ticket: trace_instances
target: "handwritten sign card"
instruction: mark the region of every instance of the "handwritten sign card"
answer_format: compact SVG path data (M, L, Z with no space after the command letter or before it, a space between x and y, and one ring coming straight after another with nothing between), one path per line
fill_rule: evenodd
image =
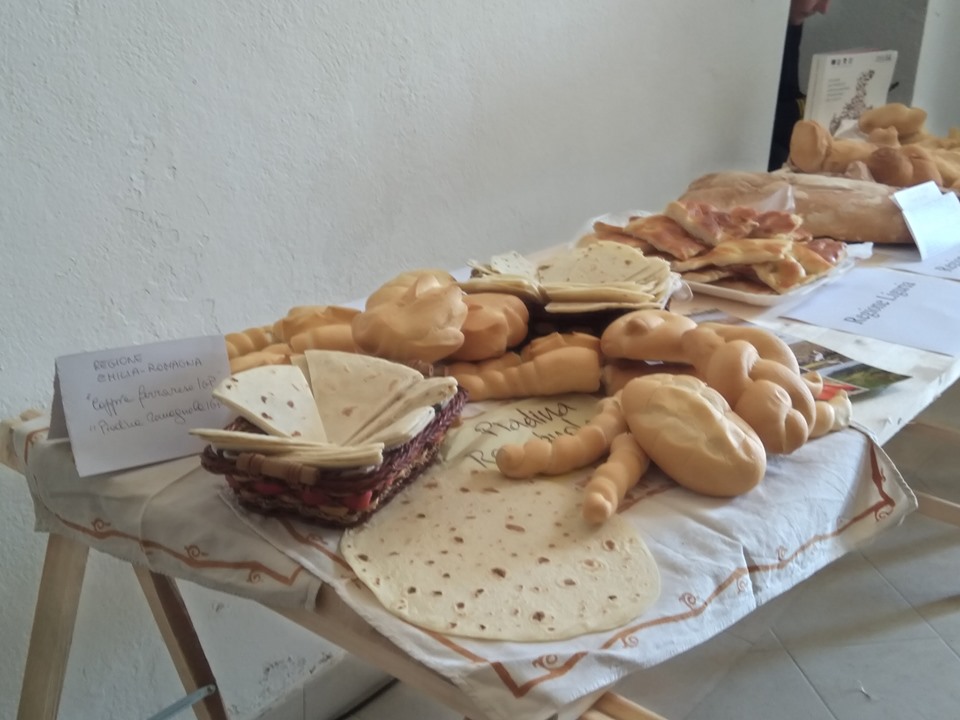
M200 427L220 428L228 422L233 414L212 397L213 388L230 373L223 336L209 336L63 356L56 359L55 391L52 421L59 416L63 419L80 477L159 462L198 453L205 442L187 433L189 429ZM56 438L58 429L55 420L51 425L51 438Z
M823 286L801 303L783 311L785 317L898 344L953 356L960 355L960 335L956 309L960 304L960 284L952 281L884 268L855 268L845 275L842 282Z

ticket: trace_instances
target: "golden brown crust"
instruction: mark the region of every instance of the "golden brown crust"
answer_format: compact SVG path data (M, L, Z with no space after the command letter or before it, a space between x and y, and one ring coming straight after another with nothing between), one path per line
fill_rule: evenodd
M636 484L649 468L650 458L639 445L635 437L629 432L624 432L613 438L608 459L595 470L584 489L584 498L582 508L582 516L589 522L596 524L603 523L615 513L626 494Z
M630 382L622 391L621 402L628 426L638 444L667 475L679 484L693 491L712 496L729 497L744 493L756 486L764 476L766 467L766 453L754 430L733 412L722 396L699 379L687 376L653 375Z
M448 356L450 360L461 361L479 361L493 358L503 355L508 349L522 342L528 333L529 312L525 303L515 296L501 293L475 293L465 297L464 301L467 306L467 315L460 329L464 336L463 345Z
M803 218L804 227L814 237L827 237L849 242L912 243L912 238L901 213L893 198L896 188L879 183L840 177L791 172L757 173L732 171L705 175L692 182L682 197L710 203L722 208L768 201L771 197L792 192L795 203L795 212Z
M453 374L464 388L472 401L556 395L571 392L596 392L600 387L600 361L598 353L586 348L566 347L550 351L518 365L501 370L490 370L477 373Z
M353 339L363 352L386 359L403 363L414 361L432 363L447 357L463 344L464 338L461 328L468 312L463 291L454 283L445 284L431 275L422 275L413 280L400 296L390 301L385 300L372 304L368 301L368 309L354 317L351 324Z
M541 439L533 439L522 445L510 444L501 447L496 454L497 465L503 475L517 479L531 478L537 475L559 475L590 465L607 453L614 438L627 430L617 399L605 398L599 403L597 414L585 425L577 430L574 435L563 435L552 441Z

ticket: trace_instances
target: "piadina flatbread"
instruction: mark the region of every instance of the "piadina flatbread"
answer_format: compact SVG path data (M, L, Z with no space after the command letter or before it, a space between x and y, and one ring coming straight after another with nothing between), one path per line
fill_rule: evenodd
M376 420L404 395L406 391L424 378L419 372L403 365L379 358L337 351L305 351L305 355L315 403L331 441L346 444L354 442L355 436Z
M307 379L298 367L291 365L271 365L251 369L228 377L212 392L213 396L270 435L297 438L301 440L323 442L327 440L324 424L318 411Z
M563 480L507 481L497 470L477 469L464 463L431 472L362 526L346 531L341 540L340 551L355 572L389 612L419 627L455 636L519 642L551 641L620 627L643 613L659 596L660 580L656 564L647 547L629 523L616 515L600 527L589 524L581 518L581 490Z

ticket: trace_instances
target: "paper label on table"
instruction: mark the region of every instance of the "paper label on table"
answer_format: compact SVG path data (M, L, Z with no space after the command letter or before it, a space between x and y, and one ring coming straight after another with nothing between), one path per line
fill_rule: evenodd
M159 462L199 453L205 442L189 434L190 429L201 427L222 428L232 416L232 412L212 397L212 391L230 372L224 337L207 336L63 356L56 359L55 392L52 416L62 414L80 477Z
M960 281L960 245L925 259L921 258L918 252L914 250L910 251L893 253L888 250L886 254L894 260L886 263L887 267L920 274Z
M952 192L942 193L934 182L928 182L899 191L893 195L895 201L899 206L922 259L926 259L956 249L960 250L960 199Z
M957 327L956 310L960 305L960 284L947 280L882 268L856 268L845 275L842 282L823 286L801 303L785 310L782 316L820 326L835 329L911 347L954 356L960 355L960 333L953 331Z

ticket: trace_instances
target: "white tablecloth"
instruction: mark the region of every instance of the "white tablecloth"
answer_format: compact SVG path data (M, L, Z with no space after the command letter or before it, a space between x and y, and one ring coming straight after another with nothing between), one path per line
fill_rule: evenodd
M419 630L389 615L357 580L337 550L340 533L293 521L252 515L234 506L224 480L203 471L194 457L137 470L78 479L68 442L45 440L45 417L19 424L12 432L13 447L36 501L38 529L68 535L95 548L164 573L275 606L312 607L321 580L330 584L349 606L411 656L456 683L493 720L541 720L559 708L638 669L654 665L703 642L869 538L900 522L916 505L915 498L881 448L867 434L852 429L816 440L789 457L772 457L766 478L753 492L732 500L718 500L689 493L655 471L648 474L628 497L622 511L648 544L660 568L663 590L657 603L643 616L621 628L561 642L521 644L457 639ZM564 401L571 407L565 419L581 424L591 416L596 399L573 395L559 400L468 406L473 415L449 436L443 463L429 471L438 479L457 477L448 469L470 461L470 453L491 452L507 439L477 431L477 423L498 420L508 427L520 409ZM566 481L583 484L585 471L572 474ZM511 434L511 440L523 440L523 427Z

